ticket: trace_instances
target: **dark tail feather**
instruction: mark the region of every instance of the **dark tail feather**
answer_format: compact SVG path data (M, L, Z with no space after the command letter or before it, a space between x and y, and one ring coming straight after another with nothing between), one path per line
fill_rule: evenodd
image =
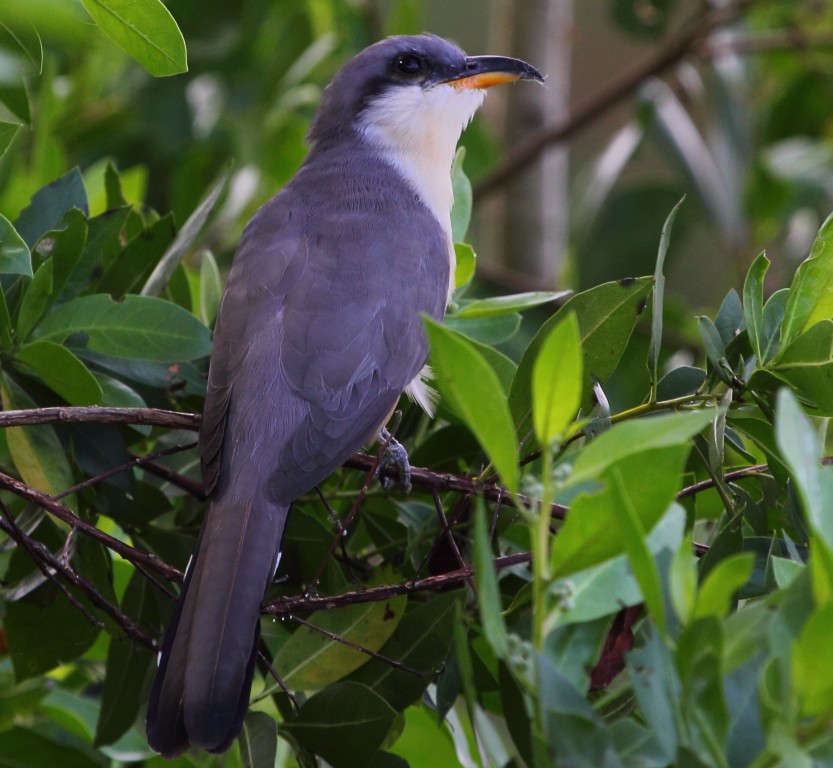
M214 501L210 505L197 548L160 653L159 666L148 705L147 732L150 747L167 757L176 756L192 746L211 752L224 752L237 735L247 710L260 632L260 606L273 575L287 511L284 507L248 508L228 505L223 501Z

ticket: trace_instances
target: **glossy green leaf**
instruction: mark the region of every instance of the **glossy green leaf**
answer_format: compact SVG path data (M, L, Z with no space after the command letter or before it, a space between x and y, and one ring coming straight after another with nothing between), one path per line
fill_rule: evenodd
M712 422L717 415L717 409L706 408L696 411L675 413L628 421L615 425L590 443L577 458L569 479L570 485L597 479L605 469L625 457L653 449L661 449L682 445Z
M501 477L502 482L512 491L517 485L517 438L503 391L497 376L488 364L466 339L448 328L426 318L426 326L431 347L431 362L437 377L437 386L450 407L459 415L477 438Z
M687 624L693 612L697 590L697 562L693 549L693 545L690 537L686 536L681 542L675 553L668 572L668 585L669 597L678 619L682 625Z
M77 208L86 215L88 208L83 178L78 168L74 168L33 195L30 203L21 213L15 222L15 228L30 249L34 247L35 243L46 233L58 227L67 212L73 208Z
M290 637L283 645L275 658L274 663L288 685L298 690L318 690L345 677L370 660L370 656L302 625ZM305 619L308 623L374 652L378 651L391 636L401 620L407 600L404 595L385 602L370 602L346 607L337 611L317 611Z
M409 707L403 714L404 720L404 731L390 749L392 753L401 756L411 768L422 765L434 768L456 768L460 765L449 727L446 723L438 721L436 713L424 706Z
M670 239L675 219L685 198L682 198L671 210L663 226L660 238L654 277L654 286L652 304L652 323L651 338L648 359L648 366L653 389L658 381L658 373L659 358L662 346L664 294L665 288L664 263L670 243Z
M570 295L570 291L560 291L554 292L538 291L518 294L513 294L482 299L476 299L466 302L461 307L453 316L457 318L468 318L487 317L506 314L538 306L564 298Z
M690 447L682 444L644 449L622 457L601 469L593 479L604 484L588 492L578 494L571 502L569 515L552 544L551 561L554 574L559 578L586 569L625 553L625 541L620 527L621 505L623 492L614 486L613 472L624 480L625 492L629 498L639 498L639 505L635 508L643 530L650 531L669 508L679 487L679 475Z
M0 214L0 274L17 274L29 277L33 276L31 257L29 249L26 244L9 221Z
M147 70L150 74L158 77L178 74L187 71L187 65L185 41L173 17L160 0L82 0L84 6L92 18L113 41Z
M720 619L724 619L732 606L732 601L738 591L750 578L754 564L754 556L750 553L742 553L724 558L710 570L698 592L694 612L695 619L711 616Z
M492 548L489 539L488 525L482 503L478 503L475 510L474 547L475 580L477 587L477 597L483 631L497 659L506 659L509 653L508 637L502 611L502 603L496 574L494 568Z
M782 348L787 346L799 335L810 328L816 321L833 319L833 239L833 214L826 219L819 230L808 257L799 267L794 276L790 289L781 330L781 342Z
M109 296L98 294L78 298L57 307L36 327L35 336L40 339L61 342L73 333L84 333L88 337L87 346L90 350L115 357L162 362L175 362L203 357L209 354L211 348L209 330L187 311L166 301L151 297L128 295L120 302L113 301Z
M575 314L580 328L583 366L582 408L590 407L594 379L604 383L617 367L637 320L644 308L644 302L653 285L651 276L606 283L573 296L541 327L524 352L510 393L509 402L516 423L520 423L530 411L532 371L540 348L554 326L571 312Z
M743 305L744 319L752 348L759 362L759 365L763 365L767 359L765 355L767 346L764 335L763 320L764 292L764 278L771 263L764 253L761 253L753 262L747 273L743 289Z
M465 147L458 147L451 170L451 176L454 201L451 212L452 239L455 243L462 242L465 238L472 215L473 195L471 184L463 169L463 164L465 157Z
M4 121L0 121L0 157L1 159L13 141L21 127L19 124Z
M659 382L657 386L657 399L660 401L678 398L698 392L705 382L707 375L703 369L689 366L680 366L669 371Z
M833 321L827 320L816 323L792 342L787 348L783 349L777 360L769 365L767 370L792 387L798 395L814 404L822 413L833 414ZM761 380L751 377L750 385Z
M344 681L331 686L312 697L302 706L298 717L291 721L281 724L280 729L286 731L303 746L321 756L334 768L366 768L375 752L380 748L397 714L382 698L367 687L354 682Z
M16 328L16 334L19 339L26 339L45 311L52 295L53 281L53 263L51 259L44 262L37 270L33 278L25 288L18 313Z
M85 365L71 352L65 347L50 341L37 341L20 348L16 355L16 360L36 375L51 389L62 397L68 404L77 406L94 405L101 403L103 393L96 379Z
M533 422L536 435L541 445L548 445L561 435L573 419L581 401L583 377L582 368L582 353L580 345L580 329L575 315L570 313L554 326L541 346L532 371L532 398Z

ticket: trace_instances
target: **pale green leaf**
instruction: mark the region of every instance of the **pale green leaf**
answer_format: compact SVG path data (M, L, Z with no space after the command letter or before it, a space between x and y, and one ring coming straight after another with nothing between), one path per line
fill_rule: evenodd
M187 71L187 63L185 41L173 17L160 0L82 0L84 7L103 32L147 70L151 75L158 76L174 75Z
M579 325L575 314L569 313L552 330L542 344L533 368L532 383L533 422L538 441L546 446L560 436L571 422L580 405L583 383Z

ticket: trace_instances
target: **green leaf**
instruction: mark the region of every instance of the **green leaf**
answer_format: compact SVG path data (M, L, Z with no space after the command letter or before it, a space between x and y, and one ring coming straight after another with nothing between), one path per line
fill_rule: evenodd
M264 712L255 711L248 714L244 720L242 729L238 738L244 768L274 768L277 754L278 731L275 719Z
M63 176L47 185L32 196L30 204L22 211L15 222L15 228L31 250L37 241L46 233L58 227L67 212L73 208L77 208L86 215L88 210L86 194L81 173L78 168L74 168Z
M689 366L680 366L669 371L660 381L657 386L657 397L658 401L673 399L698 392L705 382L707 375L703 369Z
M21 126L16 123L12 123L4 121L0 121L0 157L1 159L11 145Z
M504 393L496 374L469 342L459 334L435 322L429 318L424 318L431 348L431 361L437 376L438 388L450 407L460 416L476 437L501 477L503 483L512 491L516 488L518 475L517 460L517 438Z
M151 297L128 295L120 302L113 301L109 296L98 294L75 299L57 307L35 328L35 336L40 339L61 342L71 334L84 333L88 336L87 346L90 350L115 357L169 363L200 358L210 354L211 346L208 329L187 311L167 301Z
M502 601L494 568L492 548L490 544L488 528L481 498L479 499L475 510L474 547L475 580L477 587L477 598L483 631L497 659L505 660L509 654L508 638L502 611Z
M668 577L669 598L679 621L683 626L688 623L693 611L697 590L697 561L693 549L693 543L690 536L685 536L674 554L669 570Z
M749 579L754 566L754 556L750 553L740 553L723 559L713 567L706 577L697 594L693 618L698 619L710 616L720 619L725 618L732 606L732 601L736 593Z
M62 218L60 227L51 230L40 239L35 250L50 257L53 264L53 290L49 306L53 305L62 296L71 277L82 261L89 232L87 219L80 210L73 208Z
M833 214L825 220L820 228L808 258L798 267L791 284L780 336L782 348L790 344L796 337L818 321L833 318L833 245L830 241L830 237L833 232Z
M622 513L618 518L618 535L621 539L636 579L644 596L646 605L656 627L664 633L666 625L665 609L658 567L647 545L647 533L642 517L646 517L641 498L634 497L633 490L626 481L620 469L614 466L609 473L612 489L619 502Z
M826 493L825 483L820 462L822 451L819 434L802 411L793 394L786 388L778 392L775 408L775 433L778 446L795 483L808 522L828 548L833 549L833 517L828 512L829 497Z
M22 363L36 375L51 389L62 397L68 404L76 406L95 405L101 403L103 393L96 379L83 363L75 355L62 345L49 341L37 341L21 347L15 358L17 362Z
M518 332L521 324L521 316L517 313L511 313L506 315L477 318L456 318L452 316L446 317L444 321L445 326L469 338L488 345L496 345L509 340Z
M598 478L605 469L625 457L654 449L662 449L682 445L713 421L718 414L718 409L706 408L696 411L675 413L628 421L617 424L591 442L577 458L568 480L571 486Z
M476 255L472 247L465 243L455 242L454 246L456 261L454 284L455 291L467 285L474 276L476 267Z
M82 0L84 7L96 23L113 41L147 70L151 75L159 77L178 74L187 71L187 63L185 41L173 17L160 0Z
M365 686L346 680L329 687L311 698L303 705L297 718L280 726L280 730L286 731L304 747L324 758L334 768L366 768L375 752L380 748L394 721L396 713L382 698Z
M451 175L453 194L453 204L451 212L452 240L456 243L464 241L471 219L473 200L472 186L463 169L463 163L465 156L465 147L458 147L451 170Z
M555 326L541 345L532 373L532 400L534 429L541 445L548 445L560 436L571 422L579 407L582 393L582 356L580 344L580 330L575 314L569 313Z
M453 316L457 318L471 318L496 316L539 306L568 296L571 291L563 291L551 292L539 291L493 297L484 299L477 299L465 302Z
M318 690L345 677L369 661L370 656L302 625L290 637L283 645L274 660L274 664L288 685L298 690ZM374 652L378 651L392 635L402 618L407 599L404 595L385 602L372 602L345 607L337 611L317 611L306 619L309 623Z
M765 361L773 360L780 348L780 335L787 304L789 300L790 291L787 287L773 293L764 305L762 321L762 340L764 344L762 351Z
M53 497L74 484L73 476L66 454L51 425L38 425L36 426L12 427L4 431L10 454L20 477L29 485ZM5 377L0 372L0 400L4 410L24 409L36 407L35 402L9 378ZM69 504L73 503L70 499L63 502Z
M753 262L747 273L743 289L743 307L744 319L752 348L757 358L759 365L763 365L767 360L765 355L767 346L764 335L763 320L764 292L764 278L771 263L763 251Z
M26 339L45 311L52 294L53 280L53 263L50 258L40 266L23 294L18 313L16 329L16 336L20 339Z
M644 308L644 302L653 284L651 276L606 283L574 295L541 327L521 358L509 397L510 408L516 423L520 424L530 411L532 371L540 348L554 326L570 313L574 313L578 321L581 337L583 384L582 408L590 407L594 380L604 383L617 367L638 318Z
M167 214L154 222L128 242L120 255L107 266L96 288L97 292L110 293L116 300L128 293L135 293L148 277L159 260L174 240L176 232L172 214Z
M430 600L408 611L392 636L380 651L380 656L397 661L409 668L425 673L425 677L418 677L377 659L366 664L351 675L349 679L368 686L381 696L397 711L401 711L418 700L431 681L431 675L446 659L451 644L454 625L455 607L459 600L459 592L449 592L435 596Z
M658 367L662 344L664 293L665 286L664 264L669 246L673 225L679 210L685 198L683 197L672 209L665 221L661 233L654 276L654 288L652 304L652 328L648 359L648 366L651 379L652 391L654 391L658 380Z
M786 382L802 397L814 404L822 413L833 414L833 338L833 322L826 320L815 324L793 341L766 370ZM763 380L754 376L750 378L750 386Z
M31 257L29 249L8 219L0 215L0 274L17 274L29 277L33 276Z
M833 710L833 680L829 673L829 650L833 643L833 603L829 603L816 610L802 628L801 633L792 650L792 672L794 676L794 690L800 701L802 714L811 716L816 715L829 715Z
M727 381L728 377L725 368L725 354L726 350L725 345L715 325L711 319L705 316L697 316L698 327L707 357L713 369L723 381Z
M681 706L681 686L671 653L658 632L651 631L647 642L626 656L626 662L641 713L646 723L655 736L664 759L661 765L675 765L680 736L678 726L684 722Z

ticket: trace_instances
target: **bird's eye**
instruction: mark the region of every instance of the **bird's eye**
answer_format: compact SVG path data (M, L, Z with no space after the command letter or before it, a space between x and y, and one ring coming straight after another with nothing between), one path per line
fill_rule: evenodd
M393 68L398 74L413 78L423 74L425 69L425 61L420 56L413 54L404 54L395 58L393 62Z

